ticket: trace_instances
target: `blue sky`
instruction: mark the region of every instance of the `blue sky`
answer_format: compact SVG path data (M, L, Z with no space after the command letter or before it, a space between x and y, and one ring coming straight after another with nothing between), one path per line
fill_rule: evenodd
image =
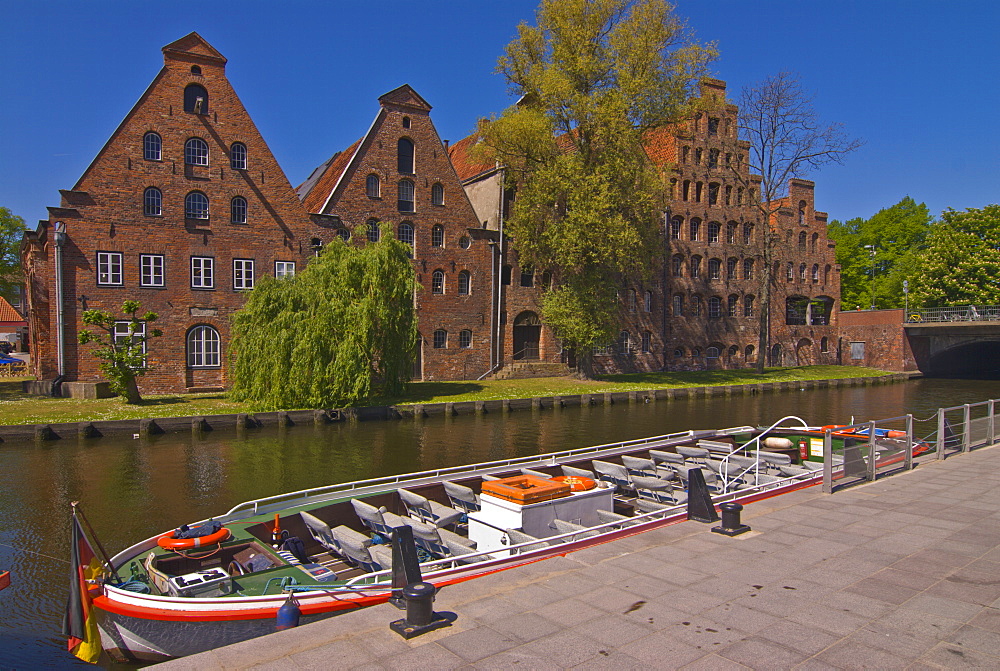
M503 79L494 73L496 61L521 21L534 21L535 0L488 2L462 0L353 2L148 0L73 2L0 0L0 89L6 94L0 108L0 202L34 226L74 183L162 65L161 46L196 30L229 59L226 73L294 186L304 180L315 166L365 133L377 109L377 96L407 82L435 107L431 113L442 138L456 141L471 132L477 118L498 112L512 102ZM837 121L868 143L845 161L807 176L817 182L816 205L836 219L867 217L909 195L937 213L946 208L980 207L1000 201L1000 132L998 128L1000 3L975 0L793 0L677 0L677 11L703 41L716 41L722 56L713 66L716 76L728 81L733 98L741 87L784 69L798 72L824 121Z

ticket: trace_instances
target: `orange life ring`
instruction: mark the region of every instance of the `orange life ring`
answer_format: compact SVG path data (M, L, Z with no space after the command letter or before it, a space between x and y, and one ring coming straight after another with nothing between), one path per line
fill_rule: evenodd
M227 539L230 535L228 528L223 527L218 531L207 536L184 539L178 539L172 538L173 530L162 535L157 539L157 543L161 548L175 550L189 549L218 544Z
M848 425L826 425L821 427L821 431L831 430L835 433L854 433L854 429L848 429L844 431L837 431L846 427Z
M590 490L596 487L596 481L590 478L579 476L557 476L552 478L552 480L558 482L569 485L573 492Z

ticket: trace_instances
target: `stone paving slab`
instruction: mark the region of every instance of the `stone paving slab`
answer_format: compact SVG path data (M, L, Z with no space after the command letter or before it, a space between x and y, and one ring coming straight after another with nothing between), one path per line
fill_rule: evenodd
M388 603L164 664L168 669L490 669L651 668L713 669L1000 668L1000 449L995 447L922 464L914 471L825 496L816 487L748 505L742 517L755 531L732 539L709 533L709 525L688 522L445 588L437 596L435 610L455 614L454 624L408 641L390 631L387 624L403 615Z

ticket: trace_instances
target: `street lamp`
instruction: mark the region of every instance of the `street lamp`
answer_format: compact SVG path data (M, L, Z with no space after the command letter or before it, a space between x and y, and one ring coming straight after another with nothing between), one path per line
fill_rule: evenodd
M875 310L875 285L874 281L875 275L875 264L876 250L875 245L865 245L864 248L869 250L871 255L871 269L870 273L871 289L871 304L870 309Z

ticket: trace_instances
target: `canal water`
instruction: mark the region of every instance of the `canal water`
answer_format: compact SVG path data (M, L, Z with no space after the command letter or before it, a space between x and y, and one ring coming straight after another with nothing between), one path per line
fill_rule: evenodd
M11 570L12 586L0 592L0 668L64 668L83 665L65 652L65 640L59 633L68 584L69 502L78 500L104 545L112 555L132 543L185 523L221 514L242 501L339 482L574 448L684 430L770 423L787 414L797 414L812 424L849 423L913 413L919 420L930 416L937 408L1000 398L1000 381L923 379L881 386L784 392L760 395L527 411L482 415L261 430L237 437L234 433L160 436L142 440L107 439L0 445L0 570Z

